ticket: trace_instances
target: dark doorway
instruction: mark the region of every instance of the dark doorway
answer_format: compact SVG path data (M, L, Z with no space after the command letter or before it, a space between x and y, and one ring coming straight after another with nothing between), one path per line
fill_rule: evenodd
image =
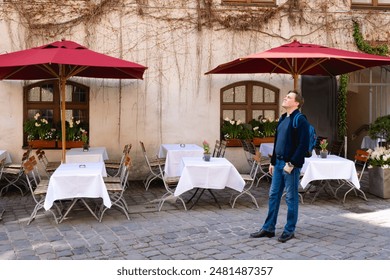
M309 121L316 129L317 136L327 137L330 144L331 142L337 138L337 94L338 90L337 81L335 77L302 76L301 84L302 86L302 94L305 100L305 102L302 111L307 117Z

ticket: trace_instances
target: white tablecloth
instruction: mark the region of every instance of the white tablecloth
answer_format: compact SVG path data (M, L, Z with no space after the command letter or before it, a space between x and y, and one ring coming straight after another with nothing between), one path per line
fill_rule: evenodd
M223 189L228 187L241 192L245 186L245 182L233 164L225 158L211 158L210 162L206 162L200 157L184 157L182 160L182 171L180 179L175 191L174 195L178 196L185 192L195 188L218 189Z
M328 155L328 158L322 158L315 156L309 158L305 158L305 162L301 170L304 175L301 180L301 185L304 189L312 180L325 180L342 179L350 181L356 188L360 189L360 184L358 179L355 165L353 161L334 155Z
M193 144L187 144L183 147L180 146L180 144L161 144L159 151L158 156L162 158L166 158L165 166L164 169L166 176L171 177L181 176L181 162L183 157L203 157L203 152L204 154L203 148L197 145Z
M3 158L7 159L5 161L5 163L11 163L12 161L9 153L5 150L0 150L0 160L5 159Z
M89 150L84 152L82 148L73 148L66 152L66 163L73 163L92 162L103 162L103 161L108 159L108 156L105 147L90 147Z
M267 156L271 155L272 156L273 151L274 147L274 143L262 143L260 146L259 150L262 156ZM312 156L316 156L316 153L314 149L313 148L312 155Z
M385 139L377 138L378 139L373 139L368 136L366 136L362 139L361 148L364 149L371 149L373 150L378 146L380 142L385 141Z
M104 206L111 207L111 202L105 184L102 177L107 175L103 161L97 163L86 163L84 168L80 167L80 163L71 163L61 164L50 177L48 189L44 204L44 208L47 210L51 208L55 200L78 198L103 198Z
M272 155L274 147L274 143L263 143L260 145L259 152L260 152L262 156L266 157L270 155Z

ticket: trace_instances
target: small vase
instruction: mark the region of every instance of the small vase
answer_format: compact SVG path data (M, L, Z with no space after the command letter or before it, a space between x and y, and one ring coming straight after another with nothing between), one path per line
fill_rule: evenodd
M323 158L327 158L328 152L327 150L321 150L320 153L320 157Z
M204 153L204 155L203 159L208 162L210 161L211 155L210 153Z
M89 150L89 145L86 143L84 143L82 149L83 147L83 152L88 152Z

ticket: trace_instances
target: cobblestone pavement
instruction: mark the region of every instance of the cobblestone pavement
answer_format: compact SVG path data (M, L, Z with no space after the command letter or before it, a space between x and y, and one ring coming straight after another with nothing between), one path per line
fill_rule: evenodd
M282 202L275 238L250 239L249 234L258 229L263 222L267 211L267 195L270 183L263 181L253 192L261 207L257 209L247 196L241 197L233 210L229 204L230 195L237 192L229 189L214 191L222 207L220 210L207 192L191 210L185 211L180 203L166 202L160 212L156 209L158 199L163 193L163 184L156 182L145 192L142 182L134 181L126 192L126 199L130 208L130 221L117 209L109 209L100 224L88 211L79 205L62 224L56 224L51 214L40 210L36 219L28 226L27 221L34 205L32 197L28 195L21 197L19 193L10 192L0 198L0 209L5 208L0 225L0 260L29 260L33 259L46 260L56 259L93 260L99 259L176 260L199 259L222 260L252 260L256 259L279 260L350 260L390 260L390 201L367 194L368 202L350 193L345 204L331 197L326 193L321 193L314 203L310 203L313 194L306 194L304 204L300 204L300 213L295 238L285 243L279 243L276 238L281 233L286 217L286 205ZM361 189L366 190L368 180L364 180ZM184 198L188 199L191 193L185 193Z

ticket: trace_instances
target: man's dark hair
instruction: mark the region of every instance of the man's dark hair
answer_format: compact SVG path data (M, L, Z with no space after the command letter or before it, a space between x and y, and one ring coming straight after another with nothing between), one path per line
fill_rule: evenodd
M302 95L296 90L290 90L289 93L295 93L295 101L299 103L298 108L299 109L301 109L304 103L304 99Z

